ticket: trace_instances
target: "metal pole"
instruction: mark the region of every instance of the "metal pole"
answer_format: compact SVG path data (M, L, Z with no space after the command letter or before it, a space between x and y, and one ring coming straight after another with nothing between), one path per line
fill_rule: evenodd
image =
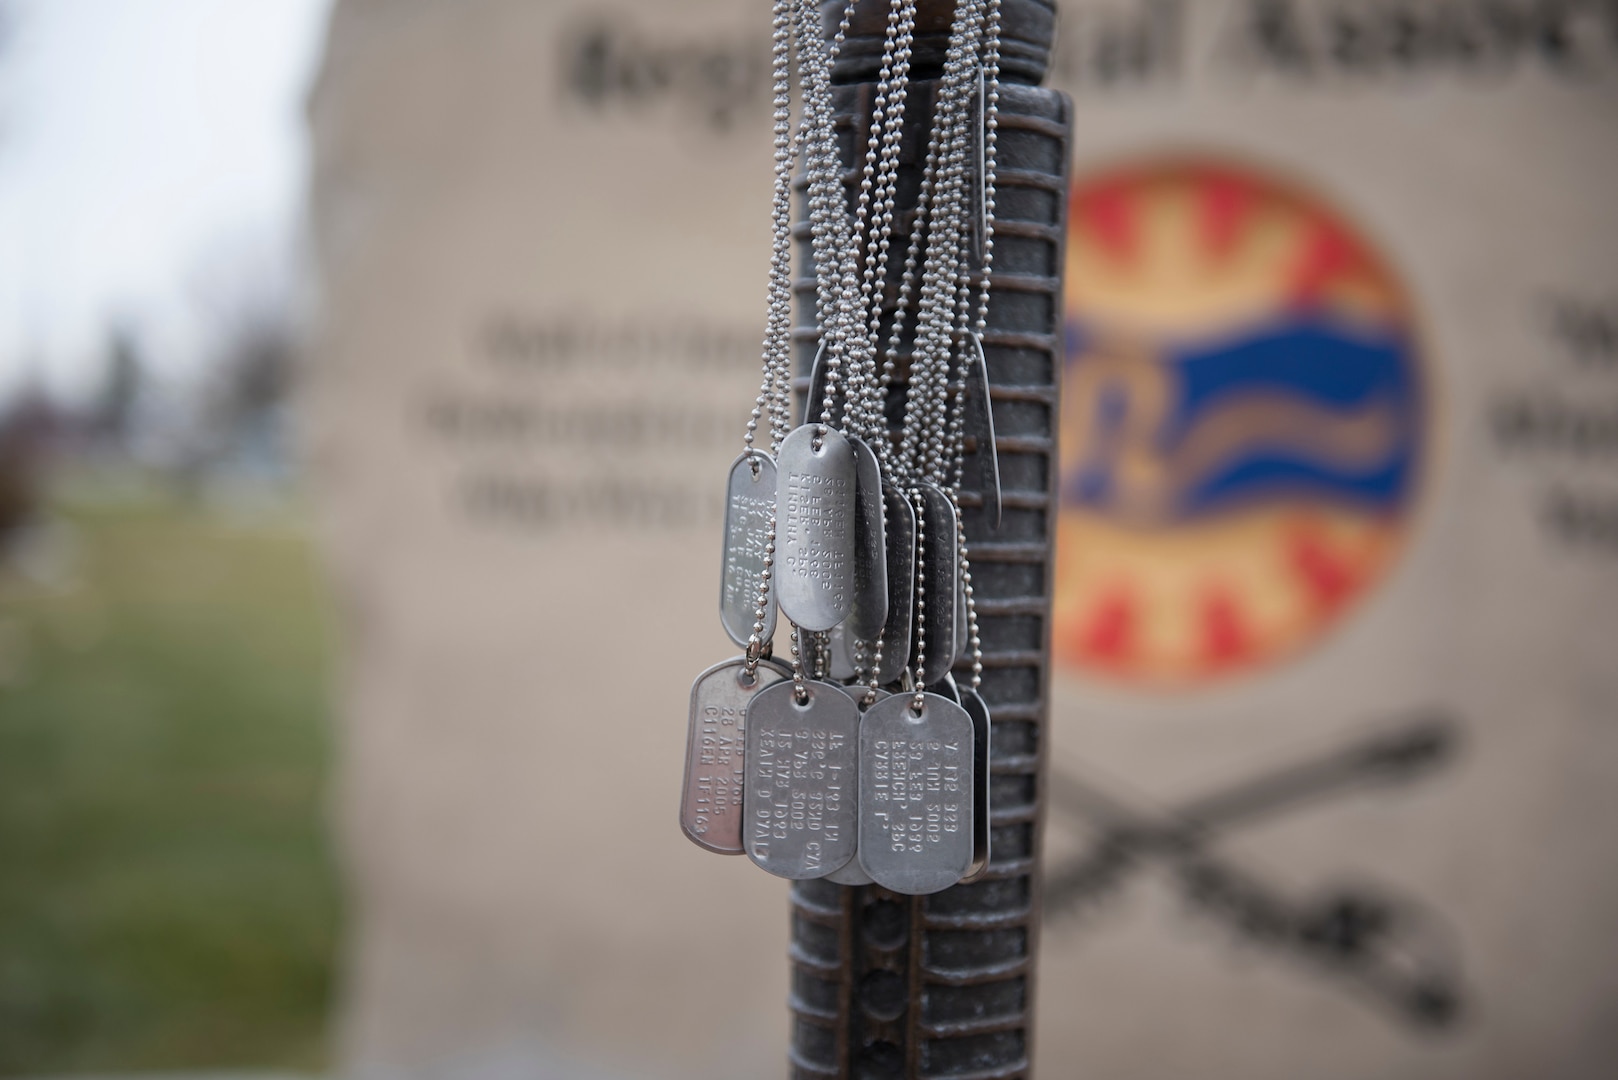
M1004 0L993 289L985 341L1005 508L1002 527L990 533L975 490L962 495L984 651L983 696L991 708L992 859L987 870L973 881L924 898L810 880L792 887L792 1075L795 1080L828 1077L874 1080L947 1077L989 1080L1030 1076L1036 960L1041 912L1039 855L1044 808L1052 566L1057 474L1058 381L1064 352L1061 315L1071 105L1065 94L1040 87L1053 38L1056 0ZM919 6L896 217L895 250L905 250L926 152L933 100L947 47L954 0L922 0ZM834 74L836 118L851 205L869 125L888 2L860 0ZM800 219L797 350L800 393L815 349L813 265L806 224ZM823 0L828 35L842 15L845 0ZM884 308L891 314L901 265L891 264Z

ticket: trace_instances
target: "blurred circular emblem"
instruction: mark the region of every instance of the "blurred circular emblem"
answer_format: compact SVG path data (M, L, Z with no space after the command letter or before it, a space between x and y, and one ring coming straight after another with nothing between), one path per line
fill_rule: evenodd
M1141 687L1192 687L1257 670L1318 641L1386 574L1406 532L1421 466L1427 406L1419 342L1408 298L1381 256L1355 229L1314 194L1240 166L1175 158L1119 169L1082 181L1071 192L1066 284L1067 352L1060 432L1061 475L1054 628L1057 661L1069 668Z

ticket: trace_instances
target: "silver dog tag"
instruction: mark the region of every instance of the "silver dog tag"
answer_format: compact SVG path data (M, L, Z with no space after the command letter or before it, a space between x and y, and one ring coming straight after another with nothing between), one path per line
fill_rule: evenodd
M802 880L822 877L844 866L854 854L857 828L857 760L860 714L852 699L837 685L812 681L806 683L807 701L799 705L794 684L788 679L757 693L748 709L746 736L745 846L754 864L777 876Z
M826 876L826 880L836 884L851 886L858 886L872 884L873 880L865 870L859 859L857 845L855 855L840 869ZM864 708L863 703L867 695L873 693L868 686L852 685L843 688L855 701L858 707ZM874 691L873 704L892 696L889 691L878 688Z
M856 856L838 870L826 876L825 880L838 884L848 886L857 886L873 884L873 880L865 870L859 860L856 851Z
M961 704L973 721L974 751L973 823L974 855L972 865L966 876L969 880L986 869L991 855L990 848L990 785L989 780L991 719L987 705L977 691L968 687L960 690Z
M725 510L720 614L723 628L732 641L745 648L753 632L770 525L776 508L777 465L768 455L754 449L743 453L733 464L729 473ZM777 617L773 585L766 601L765 620L761 640L767 642L772 638Z
M691 694L687 749L680 818L682 830L696 845L723 854L741 854L745 770L744 765L745 717L748 704L758 691L791 676L786 666L767 660L759 662L752 677L748 676L744 659L739 657L712 666L695 679Z
M808 424L792 431L779 447L777 493L777 603L784 614L800 627L814 631L828 630L846 619L851 609L854 590L855 499L855 456L847 439L837 430Z
M920 573L924 575L924 607L925 633L922 639L925 655L919 658L925 683L938 683L950 671L957 653L956 621L957 601L960 594L956 511L950 497L931 483L921 483L916 489L921 500L920 512L924 514L924 549L919 553Z
M921 713L913 712L914 695L900 694L881 701L865 712L860 729L860 778L859 852L863 867L876 883L898 892L916 895L936 892L960 882L974 860L973 817L974 737L972 721L962 707L939 695L927 693Z
M874 640L881 632L888 616L888 581L884 513L880 468L876 455L866 443L850 435L848 441L854 453L856 477L855 540L855 583L852 608L848 622L850 633L864 640Z
M889 604L887 620L883 630L883 653L877 679L881 684L897 680L910 663L913 642L914 592L917 557L915 511L909 499L897 489L887 486L883 492L887 515L887 537Z
M1002 520L1002 501L998 457L989 387L986 358L980 336L971 333L965 358L964 383L964 432L975 439L979 473L978 482L985 518L991 530L998 530Z

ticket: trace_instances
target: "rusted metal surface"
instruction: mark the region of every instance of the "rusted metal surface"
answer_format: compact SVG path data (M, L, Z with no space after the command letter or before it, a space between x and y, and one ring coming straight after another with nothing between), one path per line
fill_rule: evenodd
M962 495L984 651L983 696L991 708L992 860L975 880L927 897L907 897L875 886L847 887L820 881L796 882L792 891L792 1077L1000 1079L1029 1076L1038 935L1053 538L1055 525L1057 394L1063 349L1061 315L1070 102L1059 92L1038 88L1054 25L1054 6L1042 0L1005 0L993 289L985 343L1005 506L1002 527L988 531L976 490ZM895 250L903 251L919 186L937 76L953 3L923 2L919 12L917 58L902 153ZM861 1L837 70L836 119L850 187L870 120L874 75L887 3ZM813 267L801 221L797 359L802 391L815 346ZM902 266L894 261L885 301L890 312ZM841 1L824 5L829 21L841 16ZM896 427L901 396L896 392L888 411ZM964 475L980 475L970 460Z

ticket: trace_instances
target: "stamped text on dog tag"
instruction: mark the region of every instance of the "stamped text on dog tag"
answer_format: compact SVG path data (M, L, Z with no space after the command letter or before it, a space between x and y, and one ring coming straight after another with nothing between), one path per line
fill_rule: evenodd
M729 473L725 509L720 612L723 628L733 642L745 648L754 630L770 524L776 508L776 463L760 451L747 451L735 460ZM767 601L761 641L768 642L773 635L776 617L773 587Z
M974 861L974 736L972 720L961 706L930 692L919 714L914 709L915 696L901 693L875 704L863 715L860 736L860 786L859 845L862 866L877 884L906 894L928 894L959 883Z
M854 591L854 565L856 480L854 454L848 440L837 430L809 424L796 429L783 440L777 458L777 602L782 613L803 629L825 632L844 620L851 610Z
M725 854L742 854L742 816L745 775L744 765L745 715L748 704L757 692L791 675L785 666L768 660L759 662L750 678L744 660L738 657L706 669L694 682L691 695L687 753L681 807L681 827L691 840L705 849Z
M817 879L843 867L854 854L857 828L857 757L860 714L852 698L840 686L812 681L805 683L806 699L800 703L792 680L779 682L754 696L747 718L744 836L745 850L754 863L774 875L792 879Z

